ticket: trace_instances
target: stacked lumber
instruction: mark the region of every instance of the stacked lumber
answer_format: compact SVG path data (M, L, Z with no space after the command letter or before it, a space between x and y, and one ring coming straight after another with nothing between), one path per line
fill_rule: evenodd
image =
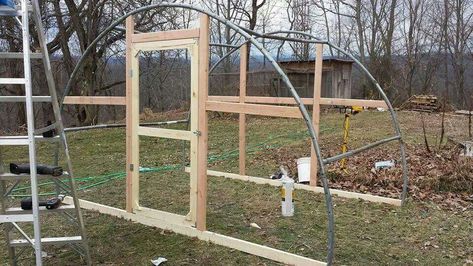
M439 111L441 106L439 102L437 97L434 95L412 95L401 107L401 109L405 109L409 110L420 111L435 112Z

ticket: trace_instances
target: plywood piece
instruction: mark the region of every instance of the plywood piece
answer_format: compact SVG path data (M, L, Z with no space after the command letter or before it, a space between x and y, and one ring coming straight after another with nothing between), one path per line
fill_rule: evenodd
M139 126L137 131L138 135L142 136L146 136L157 137L173 139L186 140L190 141L193 134L189 131L160 128L148 127Z
M245 175L246 165L246 115L241 113L239 115L239 172L241 175ZM240 87L239 94L240 92L239 101L240 103L244 103L246 95L247 85L247 69L248 59L247 55L248 49L248 45L244 44L240 49Z
M323 57L323 44L316 44L316 60L315 64L314 85L313 108L312 121L316 136L319 137L320 111L320 104L322 84L322 79ZM311 158L310 181L310 186L316 186L317 182L318 162L317 157L313 143L311 145Z
M236 103L224 102L211 101L207 101L206 107L208 111L213 111L235 113L239 113L253 115L270 116L274 117L297 118L302 118L302 115L297 107L283 106L266 105L258 104Z
M81 105L126 105L126 97L114 96L66 96L64 99L64 104L71 105L76 105L74 104Z
M197 167L198 171L197 190L197 201L196 226L199 231L206 231L207 198L207 167L208 161L207 157L208 151L208 116L206 110L206 104L208 96L209 57L209 45L210 33L209 35L210 24L209 17L201 13L200 22L199 52L198 91L199 89L198 102L198 131L200 135L198 139L198 160Z
M237 250L278 262L290 265L326 265L326 263L266 246L212 232L199 230L188 225L182 219L185 217L168 213L160 216L155 212L164 213L155 210L145 209L145 211L137 211L137 213L129 213L124 210L80 199L79 202L81 208L91 210L136 222L149 226L171 231L201 240ZM72 198L66 197L65 202L72 202Z
M183 39L198 38L200 34L199 29L195 28L196 29L174 30L166 31L135 34L132 35L132 43L142 43L159 41L176 40Z

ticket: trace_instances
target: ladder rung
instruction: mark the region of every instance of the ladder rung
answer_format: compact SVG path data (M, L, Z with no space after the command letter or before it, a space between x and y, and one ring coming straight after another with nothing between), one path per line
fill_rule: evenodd
M22 14L21 9L18 9L12 8L8 6L0 6L0 16L22 16ZM32 10L32 6L30 5L28 5L28 11L31 12Z
M33 220L33 215L31 214L6 214L4 215L0 215L0 224L2 223L21 222L32 222Z
M9 146L24 145L28 145L29 143L27 138L19 138L21 137L16 138L4 137L0 137L0 146Z
M19 174L19 175L11 173L2 173L4 174L0 174L0 180L7 181L12 181L21 180L30 179L30 175L28 174ZM51 178L51 175L39 175L38 173L37 178L38 179L46 179ZM63 175L55 178L58 178L68 176L69 176L68 172L63 172Z
M0 59L22 59L24 58L24 54L20 52L0 52ZM30 53L30 58L33 59L42 59L43 57L42 53Z
M25 84L25 79L23 78L0 78L0 84L7 85L12 84L10 85L19 84Z
M58 212L70 210L75 209L75 206L73 205L62 205L55 209L47 209L46 207L42 206L39 207L39 210L42 212L48 213L53 212ZM5 210L7 214L31 214L32 212L32 210L24 210L19 207L12 207L14 208L9 208Z
M44 245L61 245L74 243L78 243L82 242L82 237L80 236L73 236L69 237L58 237L42 238L40 242ZM24 239L16 239L18 240L14 240L10 241L10 245L13 247L17 247L28 246L32 245L26 240ZM34 244L34 239L33 242Z
M25 102L26 100L26 96L0 96L0 102ZM52 100L51 96L32 96L33 103L34 102L51 102Z
M7 6L0 6L0 16L21 16L21 11Z
M27 136L0 136L0 146L11 146L24 145L28 145L29 141ZM50 142L55 142L60 141L60 140L59 136L55 136L50 138L46 138L41 136L35 136L35 140L37 141Z

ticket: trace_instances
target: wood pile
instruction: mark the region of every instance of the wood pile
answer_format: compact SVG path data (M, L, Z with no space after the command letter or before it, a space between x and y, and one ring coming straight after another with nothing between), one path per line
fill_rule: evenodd
M430 112L436 112L440 111L441 104L439 103L438 98L434 95L412 95L400 108L400 109L417 111Z

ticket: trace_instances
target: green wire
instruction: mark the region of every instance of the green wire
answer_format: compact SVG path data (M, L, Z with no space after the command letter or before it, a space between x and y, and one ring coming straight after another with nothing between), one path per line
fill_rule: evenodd
M292 140L297 139L297 140L304 136L308 137L308 131L302 130L289 134L271 135L264 141L247 147L246 151L251 154L261 150L280 147L282 145L268 145L267 143L279 138L285 137ZM81 182L98 181L94 183L79 186L78 191L84 190L105 184L113 180L117 180L126 176L126 172L117 172L100 176L93 176L78 178L74 180ZM160 167L141 167L139 171L141 173L152 173L175 170L182 168L182 164L177 164L173 165L167 165ZM213 162L225 160L239 156L239 152L238 148L233 150L229 150L224 152L219 155L210 155L208 159L209 162ZM15 188L12 192L24 191L30 188L27 186ZM54 192L47 192L43 193L40 193L39 196L51 196L57 194ZM12 194L11 197L29 197L29 194ZM55 184L54 182L47 182L37 185L40 187ZM322 129L321 132L322 132L329 129Z

